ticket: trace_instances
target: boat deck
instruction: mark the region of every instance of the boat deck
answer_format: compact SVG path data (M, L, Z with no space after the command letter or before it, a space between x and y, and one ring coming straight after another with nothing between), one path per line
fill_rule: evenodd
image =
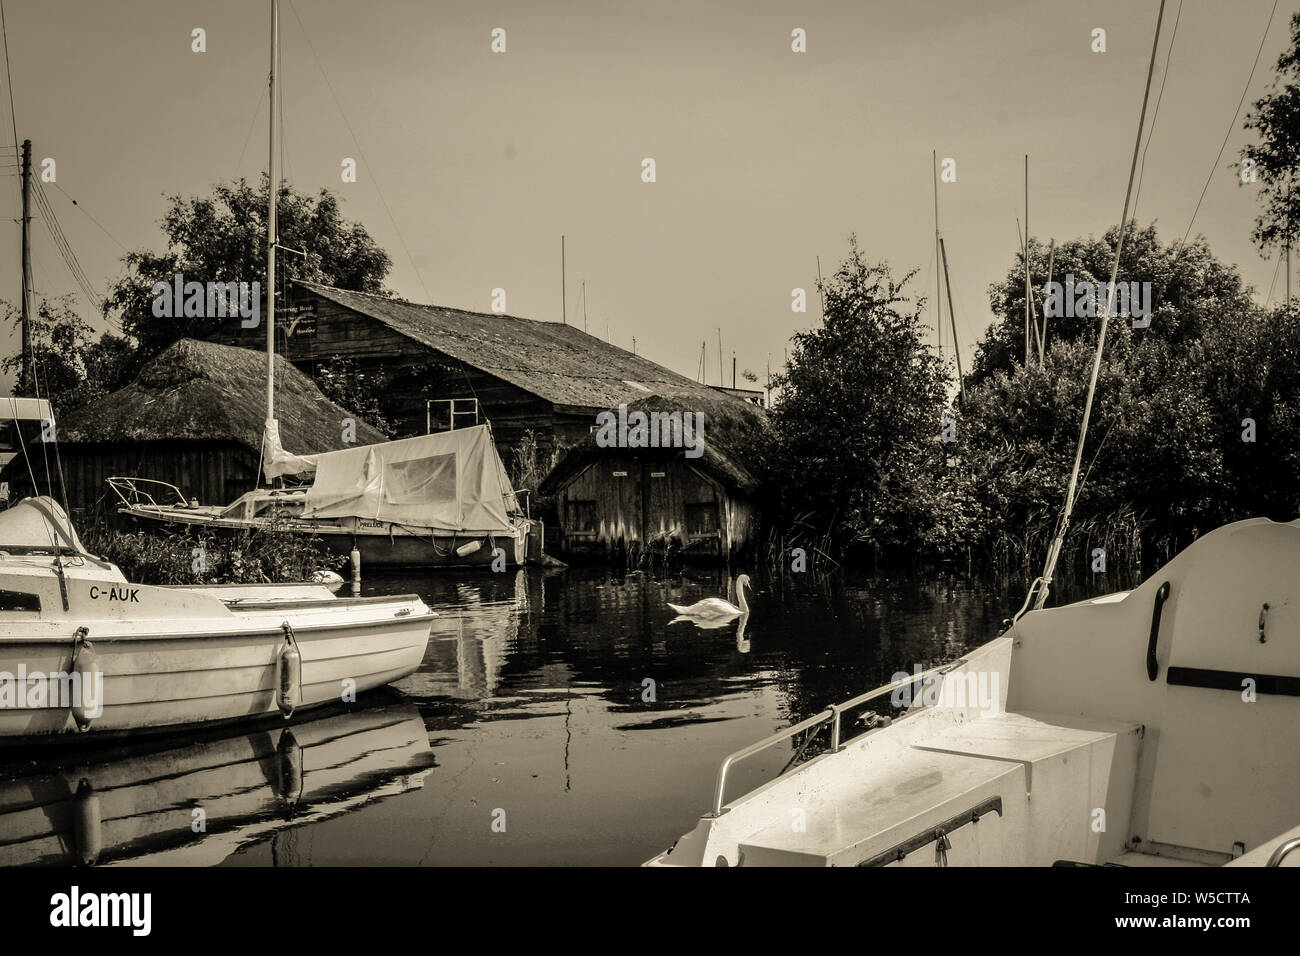
M846 753L819 758L837 770L813 775L797 794L790 794L790 810L737 842L742 865L983 865L1048 865L1058 860L1123 862L1123 833L1094 832L1093 822L1099 807L1116 820L1128 818L1141 727L1137 724L1045 714L1006 713L953 726L880 756L851 760ZM1144 856L1135 866L1177 862ZM1076 822L1065 829L1051 822L1063 819ZM842 773L850 763L861 769L855 773Z

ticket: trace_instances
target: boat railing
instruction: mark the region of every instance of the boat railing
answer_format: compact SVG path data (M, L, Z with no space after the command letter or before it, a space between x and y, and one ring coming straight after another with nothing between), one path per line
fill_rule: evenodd
M1279 845L1270 856L1266 864L1267 867L1279 867L1284 859L1293 851L1300 847L1300 837L1293 838Z
M810 735L804 746L808 744L824 724L831 725L831 754L842 750L841 730L844 713L855 710L876 699L901 689L945 674L963 664L965 660L959 660L905 677L830 707L814 716L732 753L723 760L718 771L712 808L706 817L715 818L724 814L725 789L728 771L737 762L792 738L804 731L809 731Z
M183 493L174 485L158 480L116 476L106 478L107 483L123 504L129 507L141 506L166 507L177 505L187 506L188 502ZM176 500L161 502L154 497L155 493L162 497L166 491Z

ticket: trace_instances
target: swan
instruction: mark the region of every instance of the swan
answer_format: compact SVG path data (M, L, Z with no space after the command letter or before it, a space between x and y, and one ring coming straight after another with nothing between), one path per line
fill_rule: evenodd
M690 606L680 606L667 602L669 607L678 614L677 620L688 619L698 622L725 622L743 614L747 615L750 610L745 597L744 588L749 585L750 579L748 575L742 574L736 580L736 592L740 606L739 609L724 599L713 597L703 599Z

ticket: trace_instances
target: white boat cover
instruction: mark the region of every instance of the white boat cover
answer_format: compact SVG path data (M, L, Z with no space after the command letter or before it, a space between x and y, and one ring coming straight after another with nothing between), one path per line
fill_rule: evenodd
M52 549L56 541L61 548L72 549L81 554L87 553L70 523L66 514L55 500L47 496L24 498L8 509L0 512L0 549L23 547L45 548Z
M265 473L268 481L276 477L288 474L294 475L308 473L315 470L316 456L300 456L285 451L281 444L278 427L278 419L268 419L265 425L263 441L263 457Z
M309 456L315 466L315 480L306 494L303 518L357 517L443 531L511 534L509 512L514 509L514 499L488 425L478 426Z

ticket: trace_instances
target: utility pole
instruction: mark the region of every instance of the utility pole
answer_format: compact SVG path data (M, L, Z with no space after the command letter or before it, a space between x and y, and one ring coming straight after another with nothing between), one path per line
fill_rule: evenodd
M735 353L733 351L733 380L732 389L735 390L737 381L736 376L736 362L737 362Z
M565 277L565 237L562 233L561 241L562 263L562 324L567 324L567 289Z
M34 380L31 367L32 359L30 334L31 326L30 302L31 296L30 211L31 173L31 140L24 140L22 144L21 172L22 194L21 229L21 377L18 390L22 395L31 390Z

